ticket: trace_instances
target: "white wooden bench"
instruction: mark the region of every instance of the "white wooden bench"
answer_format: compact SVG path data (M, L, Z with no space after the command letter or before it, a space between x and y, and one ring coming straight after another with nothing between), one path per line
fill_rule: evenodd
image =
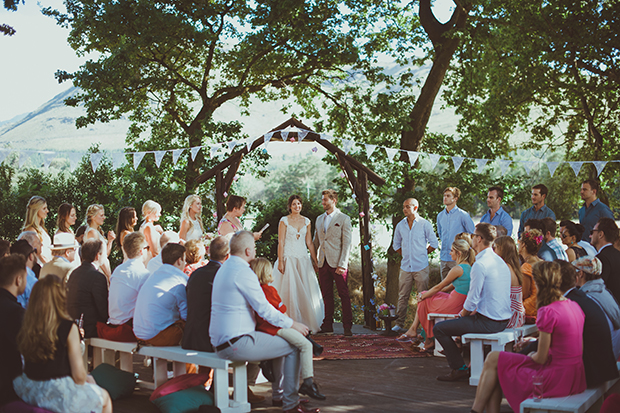
M432 313L428 313L426 318L430 321L434 321L434 324L437 324L439 322L456 318L458 314L450 314ZM439 357L444 357L446 356L440 352L444 349L436 338L435 339L434 356ZM428 332L425 333L428 335Z
M592 412L598 412L603 404L604 394L620 379L613 379L602 384L595 388L589 389L579 394L563 397L541 399L537 400L531 399L527 399L520 404L520 413L544 413L567 412L579 413ZM619 370L620 370L620 363L616 363Z
M471 373L469 381L469 385L477 386L482 372L484 361L484 345L490 345L492 351L511 351L514 340L514 329L505 329L504 331L492 334L476 333L470 333L462 335L462 343L470 342L470 369ZM522 326L518 329L523 331L524 337L534 334L538 331L536 325L531 324Z
M214 353L196 351L183 349L179 346L167 347L143 346L135 353L153 358L153 383L139 381L138 385L151 389L156 388L168 380L167 367L168 360L173 363L173 377L186 373L185 364L190 363L211 368L215 371L213 377L214 403L223 413L245 413L251 411L251 406L247 400L247 372L245 362L234 362L220 358ZM99 338L86 339L86 344L93 347L93 368L102 363L115 364L115 352L120 351L120 366L122 370L133 372L133 350L137 347L137 343L129 343L117 342ZM229 401L228 386L229 382L228 373L229 368L232 368L234 392L233 399ZM89 352L84 352L86 358Z

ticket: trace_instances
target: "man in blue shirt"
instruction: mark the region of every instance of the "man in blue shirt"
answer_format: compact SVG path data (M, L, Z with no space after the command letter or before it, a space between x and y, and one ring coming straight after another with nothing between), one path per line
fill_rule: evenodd
M501 226L505 228L508 236L512 236L513 226L512 217L502 208L501 203L503 199L504 193L503 189L497 186L493 186L489 188L487 196L487 204L490 209L484 214L480 221L483 223L488 223L495 226Z
M524 231L526 221L530 219L536 219L540 220L547 217L551 217L555 221L556 217L553 211L544 204L548 193L548 188L543 184L539 184L532 187L531 194L531 199L533 206L527 209L521 214L520 223L518 231L518 239Z
M597 197L600 187L598 182L592 179L588 179L583 182L581 186L580 195L584 203L579 212L579 216L580 224L584 226L585 230L582 236L582 240L590 242L590 233L600 218L609 218L614 219L613 214L609 207L600 201Z
M452 243L454 242L455 236L462 232L473 233L475 229L474 223L468 213L457 207L456 204L462 192L456 187L449 187L444 190L443 197L443 204L447 207L439 213L437 217L437 229L442 245L440 253L441 267L441 277L443 280L448 273L456 264L450 257L450 251Z
M438 247L438 241L431 223L417 214L419 205L417 199L411 198L404 201L403 208L405 218L398 223L395 229L393 248L402 256L399 279L399 296L397 310L398 319L392 331L403 333L407 330L403 328L407 313L407 309L413 283L415 280L417 292L420 293L428 288L429 278L429 269L428 254Z

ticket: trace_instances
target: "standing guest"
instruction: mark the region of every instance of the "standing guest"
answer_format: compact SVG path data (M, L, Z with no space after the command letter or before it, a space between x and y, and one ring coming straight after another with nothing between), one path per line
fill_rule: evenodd
M51 253L50 249L52 241L45 227L45 220L49 212L49 210L45 199L39 196L34 196L30 198L27 207L26 216L22 228L22 232L32 231L36 233L42 244L40 249L38 249L37 254L38 262L41 266L51 259Z
M502 236L495 239L493 246L494 252L501 257L510 269L511 279L510 293L512 316L506 328L513 328L522 327L525 322L525 311L523 303L523 291L522 287L523 277L519 260L519 255L517 251L517 247L512 237L506 236Z
M176 346L181 343L187 312L186 286L188 278L183 272L185 265L185 247L175 243L168 243L162 250L162 259L163 265L148 278L139 291L135 307L133 329L138 341L155 346Z
M531 194L531 199L533 206L527 209L521 214L518 232L518 239L525 229L525 222L530 219L541 219L549 217L555 221L556 217L553 211L545 205L548 192L548 188L543 184L539 184L532 187Z
M83 224L79 226L75 234L76 240L81 246L83 243L84 239L84 235L88 226L85 224Z
M238 232L243 230L243 226L240 220L240 218L245 211L246 199L242 197L234 195L230 195L227 201L226 206L227 211L218 224L218 228L217 229L218 235L225 235ZM262 236L262 232L253 233L255 240L258 240Z
M66 311L66 292L64 282L52 274L39 282L33 289L33 304L26 310L21 330L17 339L18 347L25 361L24 373L13 380L16 393L27 403L55 412L97 412L112 413L112 405L109 394L96 384L92 376L88 376L83 362L79 330Z
M194 240L187 241L185 245L186 251L185 258L186 256L186 265L183 271L188 277L197 269L207 264L207 261L205 260L206 248L203 241L196 239L192 239Z
M37 281L37 279L32 269L37 259L36 253L38 248L33 248L26 239L20 239L13 243L10 249L10 254L18 254L24 257L25 261L25 269L27 273L25 290L21 294L17 296L17 301L21 304L23 308L27 308L31 292L33 287ZM40 243L39 238L33 235L32 238ZM23 234L34 234L32 232L21 233Z
M308 327L291 319L274 308L267 300L261 288L256 274L250 269L249 264L255 257L256 252L253 233L242 231L233 235L230 241L230 249L231 257L223 264L214 280L212 297L210 333L211 341L219 357L234 361L252 361L273 360L273 369L276 383L282 383L283 391L283 409L285 413L306 412L318 413L319 409L307 410L299 401L298 388L299 374L299 353L296 348L280 337L256 331L255 312L275 327L292 328L304 335L308 334Z
M160 243L160 253L153 258L149 260L150 254L147 254L146 260L148 260L147 269L152 274L163 265L161 251L168 243L180 243L180 239L177 232L171 231L165 231L161 236L159 241Z
M97 269L106 257L106 247L101 240L90 240L84 242L81 249L82 257L82 264L72 272L67 283L68 295L67 309L73 320L83 320L84 335L86 338L97 337L97 322L105 323L108 318L108 278Z
M531 229L523 232L518 243L518 251L523 259L523 263L521 266L521 270L523 277L522 281L523 301L526 317L536 318L537 314L537 296L536 285L533 279L533 266L542 260L538 256L538 252L543 242L542 232L537 229Z
M431 223L418 215L419 204L415 198L409 198L403 202L403 211L405 218L399 222L395 228L393 246L394 250L402 256L399 278L399 294L397 310L397 320L392 330L399 333L405 333L404 324L406 318L409 299L414 281L416 285L416 290L419 294L428 289L429 277L429 267L428 254L438 248L438 241Z
M570 245L576 244L584 249L587 255L596 256L597 251L590 243L590 238L587 242L581 239L584 234L579 234L579 238L576 238L575 243ZM567 223L571 223L578 229L584 227L580 224L576 224L571 221L567 220L560 221L560 233L564 232L566 226L570 224ZM567 249L567 255L569 254ZM584 231L585 233L585 228Z
M452 261L450 257L450 247L457 234L464 232L473 233L475 229L473 221L467 212L459 208L456 204L461 195L461 191L457 188L453 187L447 187L443 193L443 202L445 209L440 212L437 217L437 230L442 243L442 247L440 253L441 267L441 278L444 279L448 273L450 269L456 266L456 262Z
M542 223L544 227L544 239L547 246L552 249L555 254L557 259L568 261L567 255L563 248L561 243L557 240L556 236L557 230L557 225L555 220L551 218L547 217L542 219Z
M513 228L513 224L512 217L505 211L501 205L504 196L504 192L502 188L497 186L493 186L489 188L487 196L487 204L489 209L483 216L480 221L480 222L492 224L497 227L502 226L506 231L505 235L512 236Z
M560 221L560 236L564 245L567 246L566 252L567 256L567 261L570 262L574 261L578 258L589 255L583 246L581 246L579 242L585 229L582 224L576 224L571 221Z
M71 227L75 224L77 219L77 215L75 207L71 204L68 203L64 203L59 206L58 210L57 223L57 229L56 234L61 233L69 233L73 235L73 231Z
M601 218L609 218L613 220L614 218L612 211L608 206L600 201L597 196L600 190L600 185L596 180L588 179L582 182L580 193L581 198L584 202L583 206L579 209L579 219L580 223L585 229L581 239L585 241L589 241L590 232Z
M560 290L562 279L559 263L554 262L540 262L534 268L534 277L538 290L538 319L536 323L539 331L538 350L527 355L503 351L490 353L486 358L478 386L472 412L499 412L502 399L502 392L513 410L518 412L521 402L534 395L533 375L542 375L544 385L542 391L545 398L566 396L583 392L586 388L586 381L582 356L583 340L584 314L578 304L565 298Z
M123 251L128 260L116 267L110 278L108 305L109 318L107 323L97 322L97 329L99 337L115 341L130 342L136 341L133 331L133 319L138 293L150 274L144 263L148 247L143 234L139 232L131 232L125 238L123 244Z
M197 195L189 195L185 199L181 215L180 224L179 237L186 242L192 240L198 240L202 239L204 235L204 231L201 214L202 206L201 198Z
M116 233L118 236L116 240L119 246L124 252L123 248L123 243L124 239L129 233L133 233L136 226L138 222L137 214L135 208L131 207L123 207L119 212L116 227Z
M161 216L161 206L156 201L148 200L142 205L142 213L144 220L140 228L140 232L144 234L147 243L149 247L149 255L147 258L147 262L160 253L160 238L164 231L160 225L153 224L158 221Z
M109 278L111 274L111 270L110 263L108 258L112 249L112 244L117 235L113 231L109 231L106 238L101 227L106 219L104 207L98 204L93 204L88 207L86 213L86 219L87 227L84 236L84 242L91 240L100 240L105 247L104 255L100 264L100 270Z
M10 254L10 248L11 244L10 241L2 239L0 239L0 258Z
M325 315L320 333L333 333L334 297L333 290L334 280L341 301L344 336L352 336L352 312L347 281L348 270L347 272L351 243L351 223L350 218L336 207L338 199L336 191L330 189L322 191L322 205L325 212L317 218L313 242L317 253L319 282L325 305Z
M616 361L620 356L620 309L617 302L613 296L608 290L600 277L602 268L599 258L586 256L579 259L571 264L577 268L576 285L599 305L606 315L611 335L611 341Z
M76 249L79 245L75 240L75 238L72 233L60 232L54 235L54 242L51 248L53 258L43 266L40 272L39 279L41 279L50 274L55 274L65 282L69 279L69 275L77 266L75 261L76 255Z
M416 315L413 324L406 333L401 336L396 340L406 342L417 336L417 325L422 325L426 334L424 346L424 352L431 354L434 352L433 339L433 332L434 322L428 319L427 315L431 313L450 314L458 314L463 308L469 290L471 266L475 261L475 253L470 243L465 240L457 239L452 243L451 257L457 264L440 283L436 285L428 291L422 292L418 295L418 305Z
M25 260L21 254L11 254L0 258L0 315L0 353L0 398L0 409L7 403L18 400L13 388L12 381L22 373L22 360L16 342L17 335L22 324L25 309L17 302L17 297L23 293L27 283L26 279Z
M602 268L601 277L607 287L618 301L620 298L620 251L613 247L614 242L618 239L618 228L614 220L607 218L601 218L594 228L591 232L592 245L597 249L598 253L596 256L602 263Z
M438 323L434 327L433 331L436 338L441 344L444 349L446 357L451 368L451 372L443 376L439 376L436 380L445 381L454 381L467 378L470 374L470 370L464 362L463 358L452 337L470 333L494 333L503 331L510 320L512 313L510 306L510 270L506 263L489 248L496 237L495 227L486 223L478 223L472 238L474 250L478 253L471 270L470 288L462 310L459 314L459 318Z

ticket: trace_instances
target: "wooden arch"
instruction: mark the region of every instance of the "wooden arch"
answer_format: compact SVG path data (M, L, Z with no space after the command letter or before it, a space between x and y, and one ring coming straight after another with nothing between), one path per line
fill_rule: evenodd
M368 180L377 186L385 185L385 180L361 163L327 140L321 139L321 135L315 132L301 122L294 118L290 119L270 131L272 135L270 141L285 141L280 132L288 127L295 127L309 132L303 139L309 141L313 141L321 145L336 156L344 174L352 190L359 207L360 215L360 229L363 297L365 326L374 330L376 325L374 317L375 308L372 303L374 296L374 283L372 277L372 245L370 237L369 219L370 215L369 206ZM257 148L264 143L265 139L264 135L254 141L249 149L247 145L232 154L225 160L196 178L196 182L200 184L214 177L216 178L216 193L217 217L218 223L225 213L225 195L229 191L244 155ZM298 139L298 132L291 130L288 134L288 139Z

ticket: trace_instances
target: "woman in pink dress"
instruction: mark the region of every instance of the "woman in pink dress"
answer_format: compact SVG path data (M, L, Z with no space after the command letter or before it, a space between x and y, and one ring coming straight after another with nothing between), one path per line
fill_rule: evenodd
M538 350L527 355L508 352L491 352L486 359L477 390L472 412L499 412L503 393L514 411L519 411L520 403L534 394L533 376L542 376L542 397L561 397L583 392L586 388L585 373L582 359L584 314L578 304L565 298L560 290L562 278L559 264L555 262L541 262L534 265L533 275L538 291L538 309L537 326L539 330Z
M516 244L512 237L506 236L497 237L493 244L493 249L496 254L500 256L509 267L511 275L511 287L510 292L512 316L506 328L511 328L522 327L525 322L525 309L523 303L523 292L522 283L523 277L520 266Z
M417 329L420 324L426 333L425 347L424 352L430 353L434 350L433 341L433 322L427 319L428 313L457 314L462 310L469 288L471 267L475 260L475 253L469 242L463 239L458 239L453 242L450 252L450 256L458 264L448 272L446 278L429 290L418 294L418 304L415 319L408 331L396 340L407 341L417 336Z

